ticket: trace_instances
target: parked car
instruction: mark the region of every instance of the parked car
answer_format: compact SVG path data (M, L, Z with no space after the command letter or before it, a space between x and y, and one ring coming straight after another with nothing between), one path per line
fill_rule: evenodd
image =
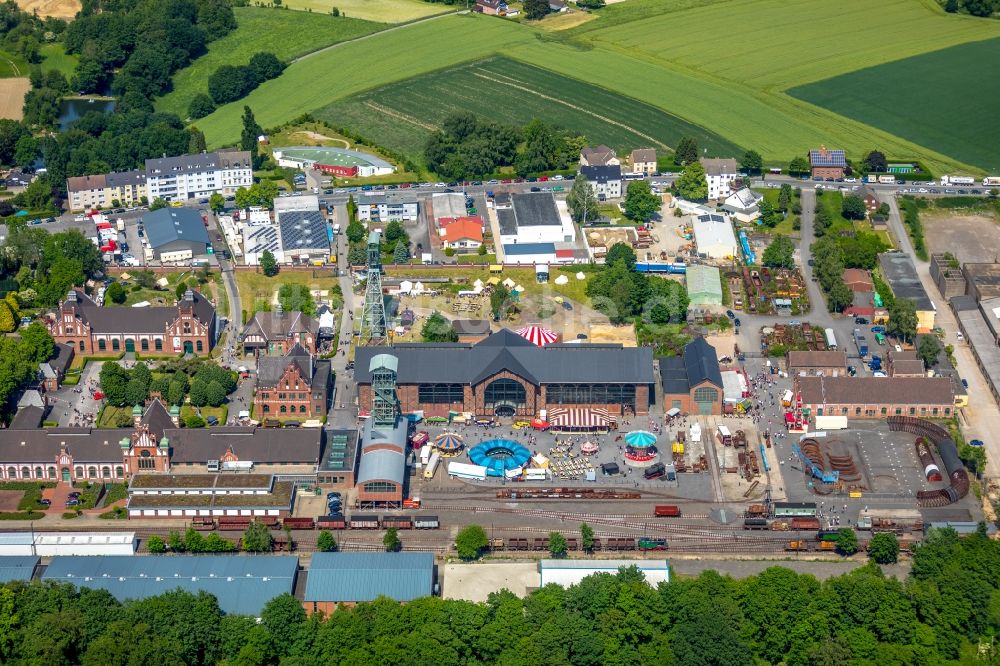
M51 500L44 498L42 498L38 500L38 504L39 504L46 507L51 506Z
M726 310L726 314L729 319L735 319L736 317L735 313L731 310Z
M857 324L861 325L865 325L869 323L868 319L867 319L863 317L855 317L854 321L856 325Z
M741 321L739 318L735 318L733 322L735 327L738 328L741 326Z
M984 442L978 439L974 439L969 441L969 445L971 446L978 447L982 447L984 446Z
M966 389L970 388L966 379L962 379L961 382L964 388Z
M573 307L571 303L567 301L565 301L561 304L563 308L568 311L572 311Z
M65 506L67 507L76 506L80 504L80 500L73 498L71 498L66 500Z

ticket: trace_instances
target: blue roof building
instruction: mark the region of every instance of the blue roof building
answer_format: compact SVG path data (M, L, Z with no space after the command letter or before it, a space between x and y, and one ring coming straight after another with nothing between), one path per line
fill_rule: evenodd
M66 582L82 587L107 590L118 600L143 599L179 589L195 593L205 591L215 596L222 611L227 614L238 614L259 617L264 606L272 599L283 594L293 592L298 568L298 557L289 556L193 555L172 557L107 556L103 557L65 556L54 557L41 578L46 581Z
M314 554L311 559L304 599L307 610L331 612L336 604L366 602L384 596L397 601L403 602L434 594L434 555L428 552L336 552Z
M12 581L23 581L27 582L31 580L35 569L41 559L36 556L5 556L0 558L0 584L6 583Z
M206 254L210 239L200 214L195 209L166 207L147 213L141 218L149 244L156 258L165 261L176 260L177 255L189 252L191 257Z

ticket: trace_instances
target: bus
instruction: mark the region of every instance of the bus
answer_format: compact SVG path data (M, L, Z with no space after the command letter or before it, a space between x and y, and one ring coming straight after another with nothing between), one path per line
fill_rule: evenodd
M772 175L781 175L782 173L782 169L780 168L770 168L768 172Z

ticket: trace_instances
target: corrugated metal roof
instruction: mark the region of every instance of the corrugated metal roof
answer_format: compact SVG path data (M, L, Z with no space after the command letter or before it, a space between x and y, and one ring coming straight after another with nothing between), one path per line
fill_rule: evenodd
M174 557L88 556L55 556L43 575L43 580L71 583L79 587L107 590L119 600L149 598L178 588L195 593L204 591L214 595L224 613L258 616L266 603L279 595L293 591L299 558L293 556L187 555Z
M408 601L432 594L434 558L433 553L423 552L384 553L380 552L344 552L340 553L317 553L312 556L306 586L304 601L339 602L356 602L371 601L382 595L397 601Z
M35 567L39 564L40 558L36 556L5 556L0 558L0 583L5 583L11 581L27 581L31 580Z
M617 572L618 568L634 566L641 570L663 570L669 568L668 562L664 560L584 560L559 559L542 559L541 564L541 569L579 569L592 570L596 572L603 571Z
M187 208L177 208L167 207L148 213L141 218L150 246L154 249L179 240L205 244L209 244L209 237L200 215L196 210Z

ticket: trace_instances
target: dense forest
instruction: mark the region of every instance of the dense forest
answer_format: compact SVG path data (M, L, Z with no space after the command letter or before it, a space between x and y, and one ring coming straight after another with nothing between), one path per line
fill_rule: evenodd
M710 572L650 589L636 569L592 576L573 588L547 586L522 599L504 590L482 604L426 598L401 606L386 599L335 612L330 617L306 616L298 602L286 595L269 602L259 624L252 618L222 615L213 596L178 592L121 605L106 593L40 584L10 583L0 589L0 664L123 665L225 664L229 666L342 664L346 666L496 664L506 666L611 666L624 665L720 666L766 664L797 666L980 664L1000 664L991 640L1000 626L1000 544L987 538L984 531L961 541L952 530L934 530L914 554L912 575L905 583L886 577L872 564L824 582L776 566L748 579L736 580Z

